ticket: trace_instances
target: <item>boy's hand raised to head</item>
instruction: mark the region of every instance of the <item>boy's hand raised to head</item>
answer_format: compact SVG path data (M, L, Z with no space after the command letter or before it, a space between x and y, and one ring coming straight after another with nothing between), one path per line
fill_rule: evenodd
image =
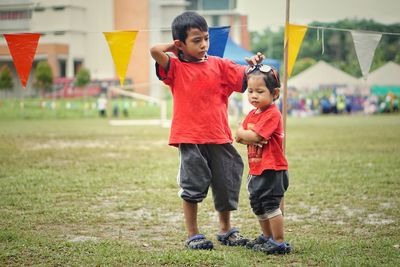
M156 62L162 67L165 69L167 67L169 60L169 56L165 53L172 53L176 56L178 52L175 43L167 43L165 44L160 44L153 46L150 50L151 55Z
M247 57L245 57L246 62L251 66L256 65L262 63L262 62L265 58L265 56L260 52L257 53L257 54L249 58Z

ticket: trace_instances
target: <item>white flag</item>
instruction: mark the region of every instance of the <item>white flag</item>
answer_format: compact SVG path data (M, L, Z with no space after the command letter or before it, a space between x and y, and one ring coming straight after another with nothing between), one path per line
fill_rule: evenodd
M356 52L360 66L364 78L365 80L369 72L376 48L381 38L382 34L370 33L361 32L355 31L351 31Z

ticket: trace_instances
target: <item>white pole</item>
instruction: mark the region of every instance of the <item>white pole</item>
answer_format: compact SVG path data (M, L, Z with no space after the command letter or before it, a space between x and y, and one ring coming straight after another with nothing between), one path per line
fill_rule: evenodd
M284 137L284 141L283 148L285 152L286 144L286 128L287 108L287 104L288 92L287 88L288 72L288 54L289 36L285 36L287 37L287 40L285 44L284 42L284 69L283 90L283 96L282 115L283 119ZM289 24L290 6L290 0L286 0L286 8L285 29L285 33L286 33L288 22Z

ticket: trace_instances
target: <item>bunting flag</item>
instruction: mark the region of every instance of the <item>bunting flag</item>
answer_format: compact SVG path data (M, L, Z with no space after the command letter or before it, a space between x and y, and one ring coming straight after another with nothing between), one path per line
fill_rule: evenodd
M285 39L284 43L285 45L289 45L288 48L288 77L290 77L297 57L299 50L306 32L308 28L307 26L296 25L292 24L287 24L285 28Z
M209 30L209 37L210 43L208 53L208 55L217 56L222 58L224 54L225 48L227 41L230 29L230 26L224 26L220 27L210 27Z
M28 81L34 57L35 56L40 34L30 33L21 33L17 34L4 34L7 44L15 66L16 70L21 82L23 88L26 88L27 81Z
M383 34L372 33L368 33L356 31L351 31L352 36L357 56L364 79L366 79L370 69L376 48Z
M116 69L117 75L120 81L120 85L123 86L124 84L125 77L132 51L138 32L139 31L118 31L116 32L103 32L104 35L108 43L112 56Z

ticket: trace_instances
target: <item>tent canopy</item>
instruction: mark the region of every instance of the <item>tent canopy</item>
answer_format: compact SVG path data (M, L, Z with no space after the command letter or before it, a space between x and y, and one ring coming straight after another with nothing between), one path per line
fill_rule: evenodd
M323 61L319 61L318 63L310 67L293 77L288 80L288 87L294 87L298 89L311 90L317 89L328 86L331 87L357 87L361 85L361 81L354 77L338 69Z
M254 54L235 43L230 37L228 37L226 45L224 54L224 58L227 58L233 61L238 64L244 65L248 65L244 58L253 56ZM265 64L270 65L274 67L278 70L280 69L280 61L273 59L266 59L262 62Z
M400 65L397 64L393 62L388 62L388 63L368 74L367 78L365 81L368 85L377 86L395 86L400 87Z
M385 96L386 95L390 93L397 95L400 95L400 86L383 86L375 85L371 87L371 93L375 95Z

